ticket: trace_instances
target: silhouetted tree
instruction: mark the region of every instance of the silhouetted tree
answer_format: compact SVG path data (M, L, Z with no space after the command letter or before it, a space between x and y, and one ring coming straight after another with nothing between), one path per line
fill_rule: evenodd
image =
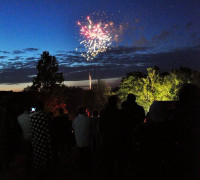
M42 90L47 91L53 88L61 85L61 84L64 80L63 73L59 72L58 71L58 64L55 57L48 54L50 53L46 51L44 51L39 61L38 60L37 68L38 72L37 76L33 79L33 84L31 88L34 90L40 91Z

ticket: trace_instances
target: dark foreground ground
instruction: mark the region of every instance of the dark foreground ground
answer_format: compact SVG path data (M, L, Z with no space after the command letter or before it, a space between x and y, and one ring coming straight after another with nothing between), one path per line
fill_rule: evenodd
M187 172L188 168L186 166L185 173L184 170L181 174L176 172L179 167L174 166L170 167L172 164L169 165L165 160L156 160L157 155L155 153L155 157L151 157L148 159L143 159L139 151L135 153L132 153L131 157L124 156L124 159L120 157L121 161L115 161L110 164L111 168L107 163L103 155L99 155L98 159L95 155L92 158L91 165L81 166L79 162L79 154L77 148L73 147L72 151L67 153L60 157L60 159L53 163L50 167L46 169L41 173L31 170L26 163L26 158L23 154L16 156L4 172L0 174L0 180L63 180L69 180L88 179L96 180L115 179L119 180L124 179L162 179L197 179L189 172ZM178 159L176 157L172 157L175 163ZM151 162L147 162L150 160Z
M86 167L81 166L79 162L79 154L77 148L73 147L72 151L67 153L59 158L60 159L55 162L48 168L41 172L35 171L28 167L26 163L26 158L24 154L18 155L14 158L4 172L0 174L0 180L58 180L64 180L93 179L97 180L110 179L133 179L141 177L140 173L143 171L139 165L137 168L137 158L131 158L128 162L122 161L120 167L119 162L116 161L110 164L112 166L110 167L105 160L102 154L100 153L99 157L95 157L95 153L92 157L91 165L86 165Z

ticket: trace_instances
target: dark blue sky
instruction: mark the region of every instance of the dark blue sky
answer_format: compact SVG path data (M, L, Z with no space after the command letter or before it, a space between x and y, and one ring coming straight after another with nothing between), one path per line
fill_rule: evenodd
M45 50L56 56L61 69L65 75L65 80L80 80L88 78L88 71L101 78L107 78L123 76L128 72L138 70L145 71L146 67L153 65L159 65L163 71L180 66L187 66L200 71L200 0L97 0L22 0L1 0L0 6L0 82L7 83L11 83L32 82L31 77L36 74L35 66L41 53ZM107 52L99 55L92 62L87 62L75 49L79 47L80 40L79 29L75 23L79 20L83 20L86 16L99 12L106 12L108 19L113 21L117 29L121 25L119 41L112 44L111 49ZM97 19L99 17L91 17Z

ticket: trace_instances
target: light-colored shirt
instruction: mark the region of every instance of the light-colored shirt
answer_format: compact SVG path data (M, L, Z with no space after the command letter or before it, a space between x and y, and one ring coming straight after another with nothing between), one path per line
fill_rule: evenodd
M17 119L18 123L20 126L22 130L23 136L24 139L27 140L31 140L31 133L30 124L30 120L29 113L25 111L23 114L19 115Z
M90 118L85 115L81 114L77 114L79 115L73 120L72 128L73 127L75 135L76 141L78 147L88 147L90 144Z

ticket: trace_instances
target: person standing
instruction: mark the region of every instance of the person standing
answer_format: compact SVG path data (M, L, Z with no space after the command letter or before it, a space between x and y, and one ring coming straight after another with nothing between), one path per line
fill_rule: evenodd
M65 153L66 147L69 151L70 148L70 144L71 128L71 123L72 123L69 119L68 115L64 113L64 112L63 108L59 108L59 116L55 117L53 120L51 131L52 133L52 138L55 150L57 156L62 155Z
M99 120L100 126L100 132L102 136L103 146L103 156L102 161L105 171L106 178L117 178L118 174L119 160L120 156L119 152L120 144L120 125L121 113L119 109L117 104L118 102L117 96L113 95L108 98L108 102L104 109L101 111L100 116L100 122Z
M52 158L52 151L49 126L49 122L51 118L51 116L50 114L45 112L44 109L44 105L42 101L38 101L36 107L36 112L35 112L30 115L30 125L32 133L32 137L33 155L33 168L40 171L41 170L45 169L49 164L49 163Z
M77 116L73 121L72 126L74 130L76 142L79 151L80 157L80 163L83 168L90 164L90 125L91 127L90 122L91 122L89 117L87 116L86 111L86 107L82 106L81 106L78 111L78 115Z
M99 138L99 112L96 110L94 110L93 113L93 115L91 119L91 145L92 151L93 153L97 153L97 152L99 148L99 140L98 142Z
M26 141L30 142L31 140L31 134L30 123L30 119L29 115L30 117L30 112L27 110L30 108L26 108L26 110L21 114L17 117L17 121L20 127L21 127L23 139Z
M23 151L25 153L26 157L26 166L28 169L28 171L31 166L31 164L32 158L31 160L32 154L32 148L31 141L32 135L30 125L30 111L29 106L26 106L24 109L25 111L17 117L17 121L21 129L22 133L22 144L21 142Z

